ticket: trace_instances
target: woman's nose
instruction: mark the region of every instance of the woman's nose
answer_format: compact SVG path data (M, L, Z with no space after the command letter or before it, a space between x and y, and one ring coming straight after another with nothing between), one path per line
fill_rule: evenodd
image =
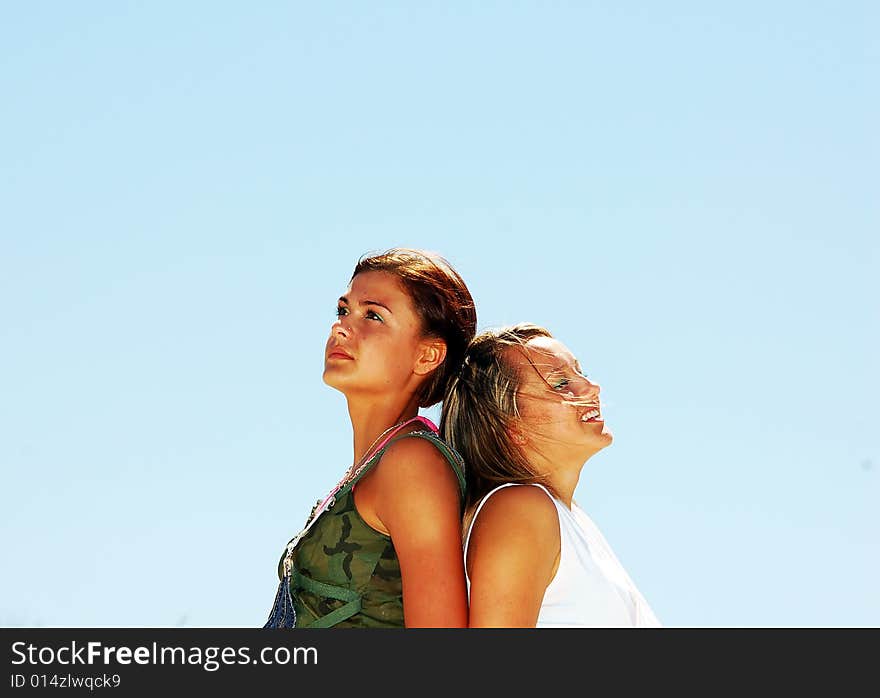
M578 381L578 391L580 395L590 398L598 396L601 390L601 388L599 384L590 380L584 376L582 381Z
M331 335L337 337L342 337L347 338L350 336L351 332L350 326L344 323L345 318L341 316L331 325Z

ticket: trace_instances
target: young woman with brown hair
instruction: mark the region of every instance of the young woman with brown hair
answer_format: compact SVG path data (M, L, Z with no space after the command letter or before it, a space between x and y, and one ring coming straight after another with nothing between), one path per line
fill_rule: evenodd
M353 462L331 493L313 509L304 530L289 542L279 566L280 585L266 627L467 627L467 599L460 532L464 492L463 465L459 456L438 437L436 426L417 412L440 402L451 376L457 373L465 350L476 329L476 310L464 280L443 257L418 250L395 249L360 259L336 308L337 317L326 344L323 381L345 395L353 433Z

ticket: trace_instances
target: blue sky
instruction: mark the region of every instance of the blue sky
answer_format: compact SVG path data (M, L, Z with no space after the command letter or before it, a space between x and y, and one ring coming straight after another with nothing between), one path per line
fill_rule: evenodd
M878 9L870 2L704 4L692 2L279 3L32 3L5 7L0 22L0 443L0 524L5 560L0 586L0 626L256 627L263 624L275 593L277 558L308 512L352 460L345 400L321 382L322 351L337 299L359 255L399 245L437 250L460 269L477 303L479 328L526 320L548 326L602 385L615 444L588 461L576 492L657 614L667 626L879 626L880 614L880 442L878 438L878 213Z

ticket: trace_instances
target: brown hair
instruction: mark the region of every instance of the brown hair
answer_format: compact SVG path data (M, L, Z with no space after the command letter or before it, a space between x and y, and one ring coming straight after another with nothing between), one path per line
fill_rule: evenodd
M531 323L520 323L515 325L484 331L474 338L466 351L461 370L451 383L445 397L439 426L443 438L462 455L466 464L467 490L465 509L465 530L477 503L496 486L505 483L540 483L553 492L548 479L531 467L521 448L515 444L510 435L515 421L519 416L516 397L522 379L505 355L512 347L521 348L534 337L553 337L547 329Z
M446 343L446 355L442 364L419 387L419 407L429 407L441 401L451 378L458 370L468 344L475 335L477 319L474 302L463 279L446 259L436 253L407 248L394 248L381 253L365 255L358 261L351 278L368 271L383 271L396 276L412 301L415 312L420 316L423 326L423 336L441 339Z

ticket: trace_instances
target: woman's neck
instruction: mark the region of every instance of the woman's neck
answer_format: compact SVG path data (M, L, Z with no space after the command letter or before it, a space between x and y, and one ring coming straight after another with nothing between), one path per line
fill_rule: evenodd
M575 491L583 468L586 462L593 454L572 453L570 449L562 449L555 453L534 448L525 448L525 455L536 471L545 475L554 491L562 502L570 509Z
M353 435L353 464L360 463L382 434L391 427L412 418L418 416L418 399L413 395L409 401L397 400L391 400L383 402L348 399L348 409L352 425Z

